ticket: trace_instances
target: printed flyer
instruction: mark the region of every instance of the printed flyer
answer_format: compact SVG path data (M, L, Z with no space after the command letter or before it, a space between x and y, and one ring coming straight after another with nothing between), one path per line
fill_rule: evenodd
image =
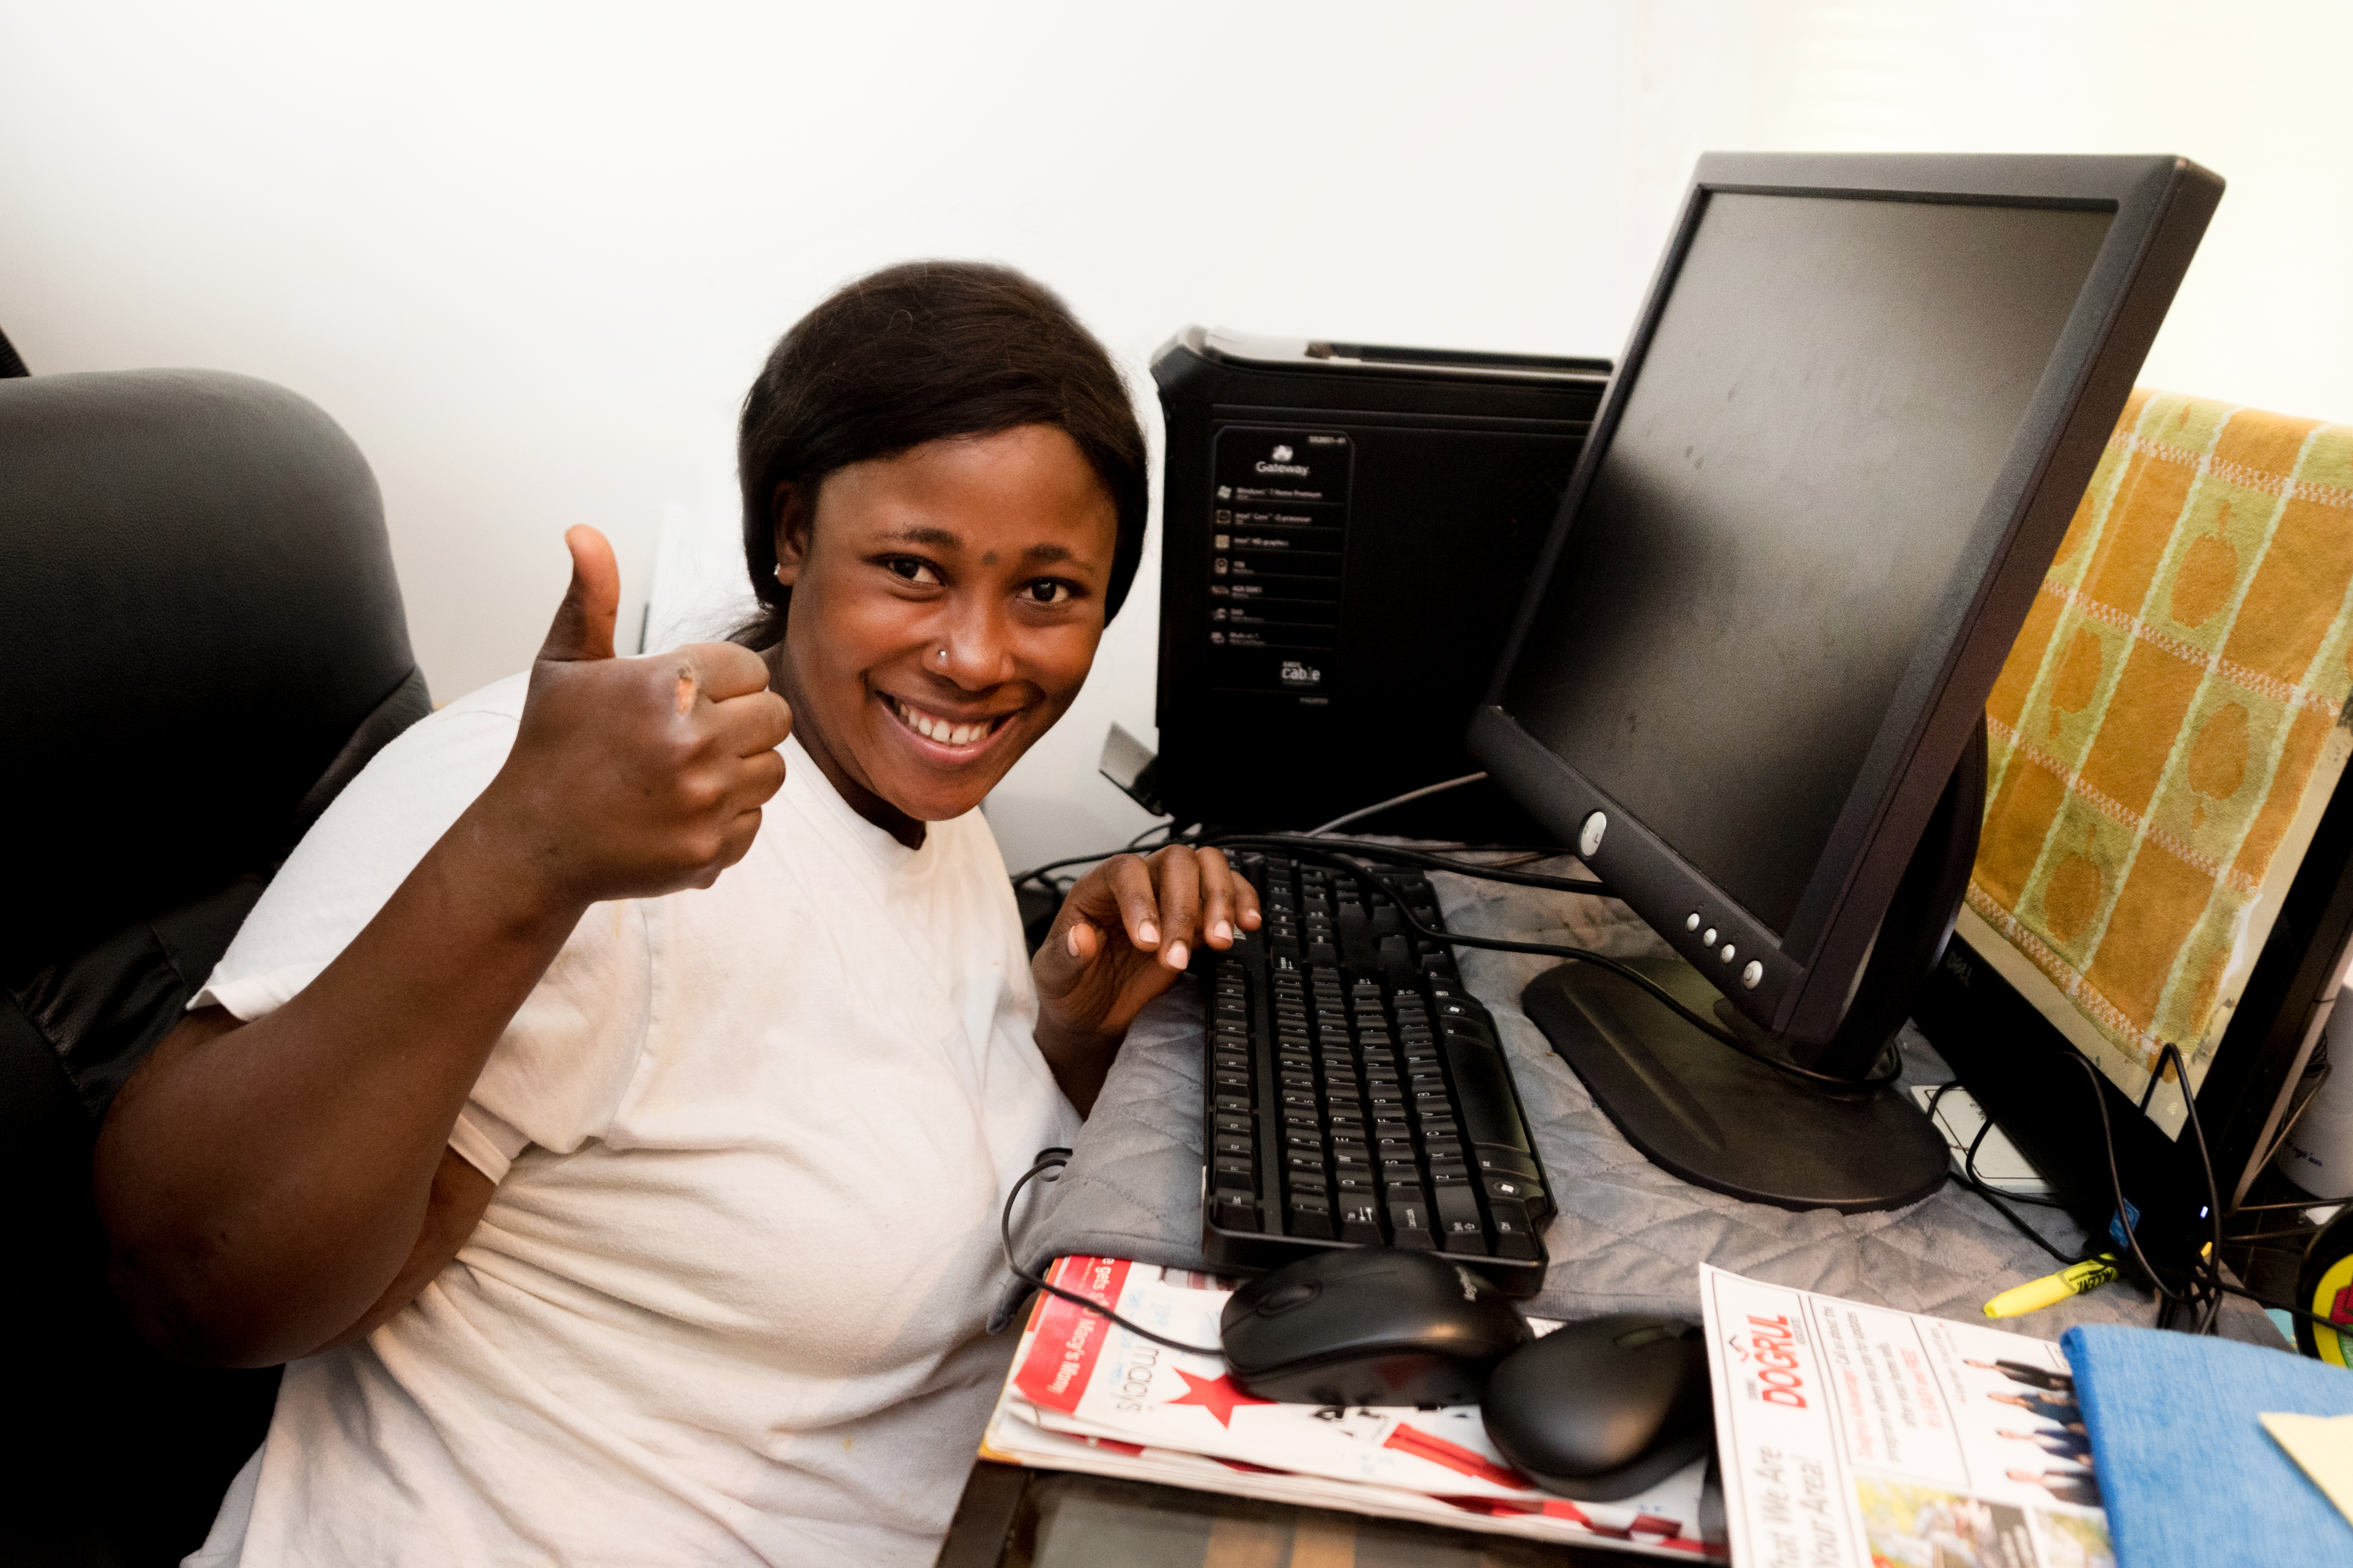
M1289 1501L1603 1546L1685 1560L1725 1557L1723 1542L1707 1541L1699 1526L1707 1464L1699 1461L1641 1496L1612 1503L1575 1501L1542 1491L1508 1464L1488 1440L1477 1408L1323 1408L1257 1399L1234 1383L1219 1357L1169 1351L1070 1302L1041 1295L1035 1305L984 1445L984 1456ZM1215 1345L1229 1282L1180 1270L1101 1258L1069 1258L1056 1263L1051 1280L1174 1340Z
M1704 1266L1701 1278L1727 1524L1736 1562L1757 1568L2115 1568L2086 1432L2064 1357L2057 1345L1980 1325L1917 1315L1763 1283Z

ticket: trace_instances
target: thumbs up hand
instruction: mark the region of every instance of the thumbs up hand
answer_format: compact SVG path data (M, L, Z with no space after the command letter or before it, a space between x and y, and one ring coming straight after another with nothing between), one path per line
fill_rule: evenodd
M471 816L551 908L709 887L747 851L760 825L761 807L782 785L786 765L776 750L792 727L789 708L768 686L768 669L760 656L732 643L697 644L656 656L622 659L613 654L619 578L610 545L596 529L576 525L565 535L573 559L573 578L533 668L517 738L507 761Z

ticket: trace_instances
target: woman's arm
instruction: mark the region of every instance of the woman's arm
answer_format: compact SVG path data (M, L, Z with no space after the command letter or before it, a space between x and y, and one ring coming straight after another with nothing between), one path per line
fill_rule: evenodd
M1041 1005L1036 1041L1064 1094L1082 1116L1090 1112L1126 1031L1144 1005L1175 984L1200 943L1220 951L1231 947L1236 929L1254 931L1261 921L1256 891L1218 849L1176 845L1149 856L1116 855L1095 867L1071 889L1031 965Z
M764 803L780 786L789 714L755 654L712 644L648 659L615 660L610 644L618 583L609 547L592 529L572 530L575 578L533 672L515 743L503 767L339 956L284 1007L247 1024L208 1009L179 1026L118 1095L101 1130L92 1174L112 1244L115 1288L149 1339L172 1354L231 1364L269 1364L336 1343L404 1305L464 1239L490 1191L478 1174L448 1172L448 1136L491 1050L591 902L708 885L750 847Z

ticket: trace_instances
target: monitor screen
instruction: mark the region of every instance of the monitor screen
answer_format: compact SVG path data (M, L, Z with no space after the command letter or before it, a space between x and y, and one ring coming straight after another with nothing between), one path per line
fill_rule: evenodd
M1785 933L1931 616L1951 591L1982 511L2113 218L2106 208L1723 192L1710 193L1631 384L1503 692L1503 708L1530 736L1622 805L1702 875L1774 931Z

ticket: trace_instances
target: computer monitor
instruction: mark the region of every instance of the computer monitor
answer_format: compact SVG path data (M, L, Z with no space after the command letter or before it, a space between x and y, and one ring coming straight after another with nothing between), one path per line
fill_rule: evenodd
M1658 1163L1703 1185L1788 1207L1891 1208L1934 1191L1947 1170L1944 1141L1908 1101L1866 1083L1953 926L1982 816L1983 706L2222 188L2211 173L2173 157L1714 154L1704 157L1469 742L1473 754L1676 951L1644 973L1748 1048L1795 1070L1759 1066L1606 967L1571 963L1531 985L1525 1006L1631 1142Z

